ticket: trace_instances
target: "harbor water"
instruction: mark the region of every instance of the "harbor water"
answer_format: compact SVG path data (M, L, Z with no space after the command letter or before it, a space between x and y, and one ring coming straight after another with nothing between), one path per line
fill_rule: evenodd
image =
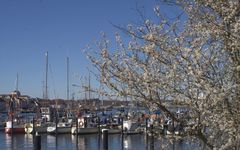
M198 140L194 140L190 137L186 137L182 139L173 139L161 137L157 138L148 137L144 134L131 135L111 134L108 137L108 150L150 150L158 149L179 150L187 150L198 149L203 145ZM67 134L57 135L58 136L53 135L41 134L41 149L44 150L102 150L103 148L102 135L95 134L85 135L78 135L78 139L76 135ZM34 149L34 139L33 135L29 134L16 134L12 136L1 131L0 136L0 150L30 150Z

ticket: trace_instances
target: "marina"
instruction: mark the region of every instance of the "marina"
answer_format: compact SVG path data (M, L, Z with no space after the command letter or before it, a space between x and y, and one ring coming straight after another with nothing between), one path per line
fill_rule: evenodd
M44 149L95 149L110 149L115 148L122 149L151 149L151 150L164 147L172 147L168 149L174 149L185 144L184 149L188 149L189 146L198 147L201 143L199 139L192 140L192 138L185 136L183 132L176 128L178 124L172 125L172 121L164 113L160 112L151 113L149 110L141 106L133 107L132 104L125 101L118 101L107 103L109 101L105 101L105 105L97 99L81 101L77 100L70 102L74 104L69 109L69 101L61 100L52 100L37 99L26 98L25 102L21 98L20 92L13 92L11 95L3 97L5 101L6 109L7 113L1 112L2 117L1 122L4 130L1 130L1 138L4 144L2 145L4 149ZM26 109L27 110L23 111L23 105L27 100ZM181 133L182 136L175 137ZM180 112L177 113L180 117ZM82 106L80 107L74 107L75 106Z

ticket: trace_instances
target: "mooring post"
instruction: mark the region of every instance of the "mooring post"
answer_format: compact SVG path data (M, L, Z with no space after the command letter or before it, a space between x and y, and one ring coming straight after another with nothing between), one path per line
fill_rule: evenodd
M150 135L153 136L153 124L150 124Z
M75 134L76 134L76 149L78 150L78 117L76 117L75 121L76 119L76 133L72 133Z
M98 131L99 137L101 133L100 126L100 117L97 117L98 130Z
M37 131L34 139L34 150L41 150L41 137L42 136L38 135Z
M145 130L146 144L146 150L148 150L148 118L145 118Z
M172 150L175 150L176 142L175 144L175 139L173 137L173 145L172 143L173 147L172 145Z
M84 117L84 128L86 128L88 126L87 117Z
M145 121L145 128L147 134L148 128L148 118L146 118Z
M32 121L33 125L33 129L32 134L35 135L35 119L34 116Z
M55 135L59 134L58 133L57 129L58 119L56 114L55 119L55 129L56 127L55 131Z
M150 150L154 150L154 137L153 134L150 138Z
M145 136L145 149L148 150L148 140L149 142L148 137L148 133L146 133Z
M121 131L122 137L121 135L122 141L121 142L122 146L122 150L124 149L124 134L123 129L124 131L123 124L123 117L121 117Z
M108 129L103 129L103 150L108 150Z
M76 117L76 134L78 138L78 125L79 125L78 121L78 117Z
M99 115L97 120L98 128L98 150L102 149L101 148L101 145L100 147L101 144L100 145L101 142L101 132L100 123L100 119Z
M121 117L121 132L123 135L123 129L124 131L123 124L123 117Z

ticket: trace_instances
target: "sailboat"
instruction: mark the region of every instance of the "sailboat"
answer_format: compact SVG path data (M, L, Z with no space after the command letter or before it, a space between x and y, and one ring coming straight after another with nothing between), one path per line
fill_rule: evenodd
M56 108L56 111L55 115L56 119L55 123L52 124L52 125L47 128L47 132L51 134L56 133L60 134L71 133L72 125L72 118L69 118L68 114L67 116L67 123L65 119L66 118L60 118L59 122L58 119L58 111ZM69 100L69 57L67 57L67 100ZM68 108L70 111L69 105ZM69 112L68 113L69 115Z
M19 91L15 91L11 93L11 99L9 103L10 104L9 119L6 123L5 132L6 134L19 133L25 133L24 126L24 121L18 116L16 111L14 109L15 106L14 106L18 100L17 98L20 94L20 92Z
M26 133L30 134L35 132L38 133L46 133L47 131L47 127L51 125L51 123L50 122L46 122L46 120L51 119L50 118L50 115L48 118L46 115L43 116L47 119L43 121L41 117L40 121L38 118L37 120L32 122L33 123L26 123L24 128L25 132ZM45 69L46 69L45 72L45 84L44 89L45 87L43 94L43 99L48 99L48 65L49 67L48 62L48 52L45 53L46 60ZM41 108L41 112L45 114L51 114L50 113L50 108L46 108L48 107L45 108ZM36 101L36 105L39 107L37 102Z
M15 121L7 121L6 123L5 132L6 134L17 133L23 133L24 135L25 132L24 128L24 124L15 123L17 122Z

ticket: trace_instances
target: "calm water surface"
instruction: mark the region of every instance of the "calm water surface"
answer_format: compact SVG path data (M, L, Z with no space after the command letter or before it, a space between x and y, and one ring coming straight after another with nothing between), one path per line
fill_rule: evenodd
M168 144L164 149L171 150L186 150L199 149L199 147L202 144L194 140L192 143L192 140L188 138L184 138L184 140L171 140L164 138L154 138L154 141L150 137L146 138L145 134L139 135L132 135L124 136L117 134L113 135L109 135L109 150L155 150L163 149L162 147ZM89 135L79 135L77 140L75 135L68 134L55 136L53 135L49 135L43 134L45 135L41 135L41 140L42 150L103 150L102 140L102 136L96 135L95 134ZM33 142L33 136L28 134L8 135L0 131L0 150L30 150L34 149Z

